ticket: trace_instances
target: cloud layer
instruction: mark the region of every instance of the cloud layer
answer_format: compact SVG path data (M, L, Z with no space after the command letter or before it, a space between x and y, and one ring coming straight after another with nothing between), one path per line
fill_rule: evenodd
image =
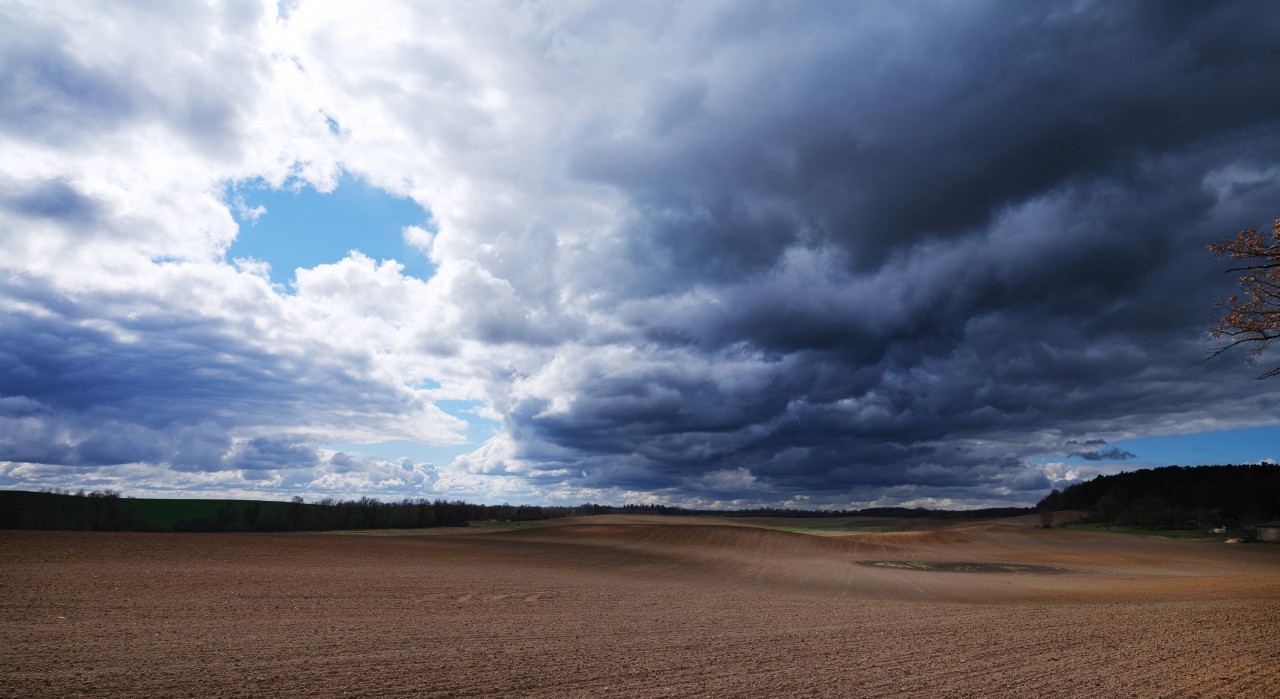
M0 36L0 141L9 155L0 166L0 486L107 484L140 490L187 489L523 499L827 505L1029 503L1063 475L1047 459L1125 462L1135 455L1103 444L1127 438L1274 423L1276 398L1231 361L1202 362L1212 302L1231 286L1205 252L1204 243L1276 216L1279 94L1274 88L1276 23L1253 3L1027 6L1004 3L602 4L372 4L352 16L340 5L227 3L200 8L119 7L108 24L78 3L6 6ZM259 263L224 256L238 232L226 185L249 179L332 188L343 171L428 208L435 227L403 233L437 268L425 283L360 254L298 273L291 290L272 286ZM488 442L450 463L414 465L325 450L333 442L463 443L466 423L437 406L439 400L471 400L502 426Z

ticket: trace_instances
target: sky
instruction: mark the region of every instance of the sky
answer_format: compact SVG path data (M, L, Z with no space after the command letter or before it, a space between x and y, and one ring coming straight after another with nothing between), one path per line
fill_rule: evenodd
M1280 460L1280 380L1256 381L1280 356L1227 353L1209 361L1214 305L1237 287L1206 245L1280 217L1280 7L1260 2L589 2L310 2L112 3L0 0L0 415L0 489L115 489L131 496L448 498L490 503L657 503L695 507L977 507L1033 504L1049 491L1096 475L1153 466Z

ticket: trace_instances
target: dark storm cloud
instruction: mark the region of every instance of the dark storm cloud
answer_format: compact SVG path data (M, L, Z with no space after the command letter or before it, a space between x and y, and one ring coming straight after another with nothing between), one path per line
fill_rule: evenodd
M722 74L713 86L684 88L700 97L681 100L682 111L700 114L674 133L667 127L671 89L657 89L646 108L659 115L650 132L586 139L574 160L581 175L617 185L629 193L637 212L634 252L665 259L685 273L684 282L729 276L771 265L785 246L798 240L836 243L850 249L849 263L861 270L881 265L893 252L923 238L971 235L1006 207L1074 182L1139 175L1145 160L1210 145L1269 122L1280 101L1271 85L1275 61L1263 48L1274 42L1273 23L1260 22L1256 6L1245 3L1173 8L1161 5L1090 6L1083 11L1005 4L920 11L847 6L734 20L753 29L706 50L731 55L749 46L739 73ZM878 14L891 15L890 24L907 25L872 41L860 27L882 21ZM690 107L716 100L718 109Z
M314 445L301 444L289 439L271 438L254 438L237 445L230 456L225 461L226 467L255 471L282 469L306 468L315 466L321 459Z
M393 391L379 392L338 363L258 342L234 322L152 307L148 313L140 298L105 295L73 299L31 279L12 276L0 283L0 294L10 308L0 318L0 461L76 466L98 466L131 463L163 463L182 471L286 469L315 465L319 460L314 445L304 446L286 433L318 422L347 423L350 415L409 414L415 407ZM242 439L237 434L267 430L286 434Z
M0 45L0 92L7 97L0 101L0 131L61 145L82 141L101 129L115 127L131 117L135 110L135 101L130 89L113 75L99 71L62 52L61 45L67 38L55 32L39 31L15 36L18 32L11 30Z
M0 210L7 210L24 217L45 219L82 225L95 219L101 213L101 206L91 198L84 195L68 182L57 180L34 183L0 183Z
M687 491L749 497L808 491L871 495L899 486L928 487L931 493L1011 493L1048 487L1043 475L1020 475L1027 455L1059 453L1093 460L1134 458L1122 449L1053 451L1061 436L1091 444L1090 432L1140 430L1209 412L1226 419L1246 419L1250 408L1230 404L1247 380L1231 362L1201 365L1211 301L1230 286L1203 250L1207 241L1268 220L1280 189L1273 178L1231 173L1268 172L1280 153L1276 114L1280 114L1277 12L1254 3L1037 5L1005 3L931 9L827 5L775 14L739 7L702 50L734 66L704 79L661 83L649 92L649 129L586 135L572 160L577 176L617 187L631 202L625 257L635 273L615 275L608 303L669 365L609 368L565 382L576 399L566 412L533 402L508 414L521 440L557 446L560 462L596 469L583 482L608 481L625 488L656 489L683 474ZM740 386L688 366L749 356L764 380ZM870 39L862 26L882 21L899 28ZM753 478L710 478L746 468Z
M1102 450L1094 450L1074 452L1068 456L1078 457L1088 461L1121 461L1135 459L1136 455L1128 451L1117 448Z

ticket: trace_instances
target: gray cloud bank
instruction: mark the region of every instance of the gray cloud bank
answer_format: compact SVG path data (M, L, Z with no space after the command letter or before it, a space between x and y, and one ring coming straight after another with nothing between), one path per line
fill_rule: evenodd
M205 38L205 61L188 69L211 86L200 93L121 78L128 58L103 66L75 53L85 37L116 45L74 21L50 27L37 15L13 11L11 26L39 25L0 57L14 101L0 113L0 133L53 165L0 175L0 221L19 244L4 259L0 457L16 484L33 464L94 470L139 463L167 472L201 471L261 480L263 472L317 469L308 480L278 479L277 487L386 485L390 492L508 497L825 505L1025 503L1053 484L1045 458L1127 461L1133 453L1092 447L1135 436L1274 423L1275 397L1230 359L1203 363L1212 301L1231 289L1204 244L1277 215L1277 10L1253 2L1148 4L711 3L596 7L450 8L451 29L404 7L372 10L401 24L370 47L341 21L300 5L279 21L268 8L186 19L135 17L123 26L160 25L159 51L222 28L247 55ZM235 232L215 185L237 178L332 180L339 167L418 200L440 224L428 251L440 272L422 285L354 257L319 271L290 299L218 258ZM384 477L334 481L335 460L316 449L356 423L362 440L393 422L388 438L449 442L461 429L432 400L480 399L503 426L491 442L418 480ZM83 168L96 132L125 155L134 133L183 145L203 175L157 183L147 209L104 186L112 163ZM124 289L82 252L81 242L138 253L124 267L161 282ZM218 307L174 316L182 288L215 289ZM238 66L247 80L235 90L222 72ZM424 378L443 386L433 395L408 389ZM58 266L96 269L85 282ZM268 48L291 56L289 64L270 64Z

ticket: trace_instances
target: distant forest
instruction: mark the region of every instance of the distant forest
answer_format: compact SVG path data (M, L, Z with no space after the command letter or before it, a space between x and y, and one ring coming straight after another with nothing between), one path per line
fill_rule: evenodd
M298 496L287 502L236 500L126 498L115 492L0 491L0 529L93 530L97 531L256 532L314 531L346 529L399 529L464 526L473 521L524 521L599 514L643 514L695 516L804 518L854 516L951 519L1008 517L1055 510L1080 510L1090 520L1140 528L1195 529L1216 527L1245 528L1280 517L1280 464L1181 467L1174 466L1102 476L1049 493L1035 508L994 508L958 511L892 507L832 511L765 508L729 510L701 510L659 505L486 505L455 501L418 499L384 502L370 498L340 501L330 498L308 503Z
M585 504L574 506L486 505L455 501L416 499L389 503L370 498L342 501L327 499L307 504L299 496L288 502L266 501L125 498L110 490L88 493L0 491L0 529L86 530L95 531L258 532L315 531L350 529L400 529L466 526L472 521L525 521L574 516L627 513L664 515L785 517L796 518L859 516L923 518L985 518L1033 514L1034 508L994 508L979 510L951 511L893 507L835 511L762 508L733 510L699 510L657 505L611 505Z
M1091 520L1141 528L1202 529L1217 527L1248 528L1280 517L1280 465L1271 464L1181 467L1175 466L1106 475L1050 493L1038 505L1039 511L1064 510L1081 510Z

